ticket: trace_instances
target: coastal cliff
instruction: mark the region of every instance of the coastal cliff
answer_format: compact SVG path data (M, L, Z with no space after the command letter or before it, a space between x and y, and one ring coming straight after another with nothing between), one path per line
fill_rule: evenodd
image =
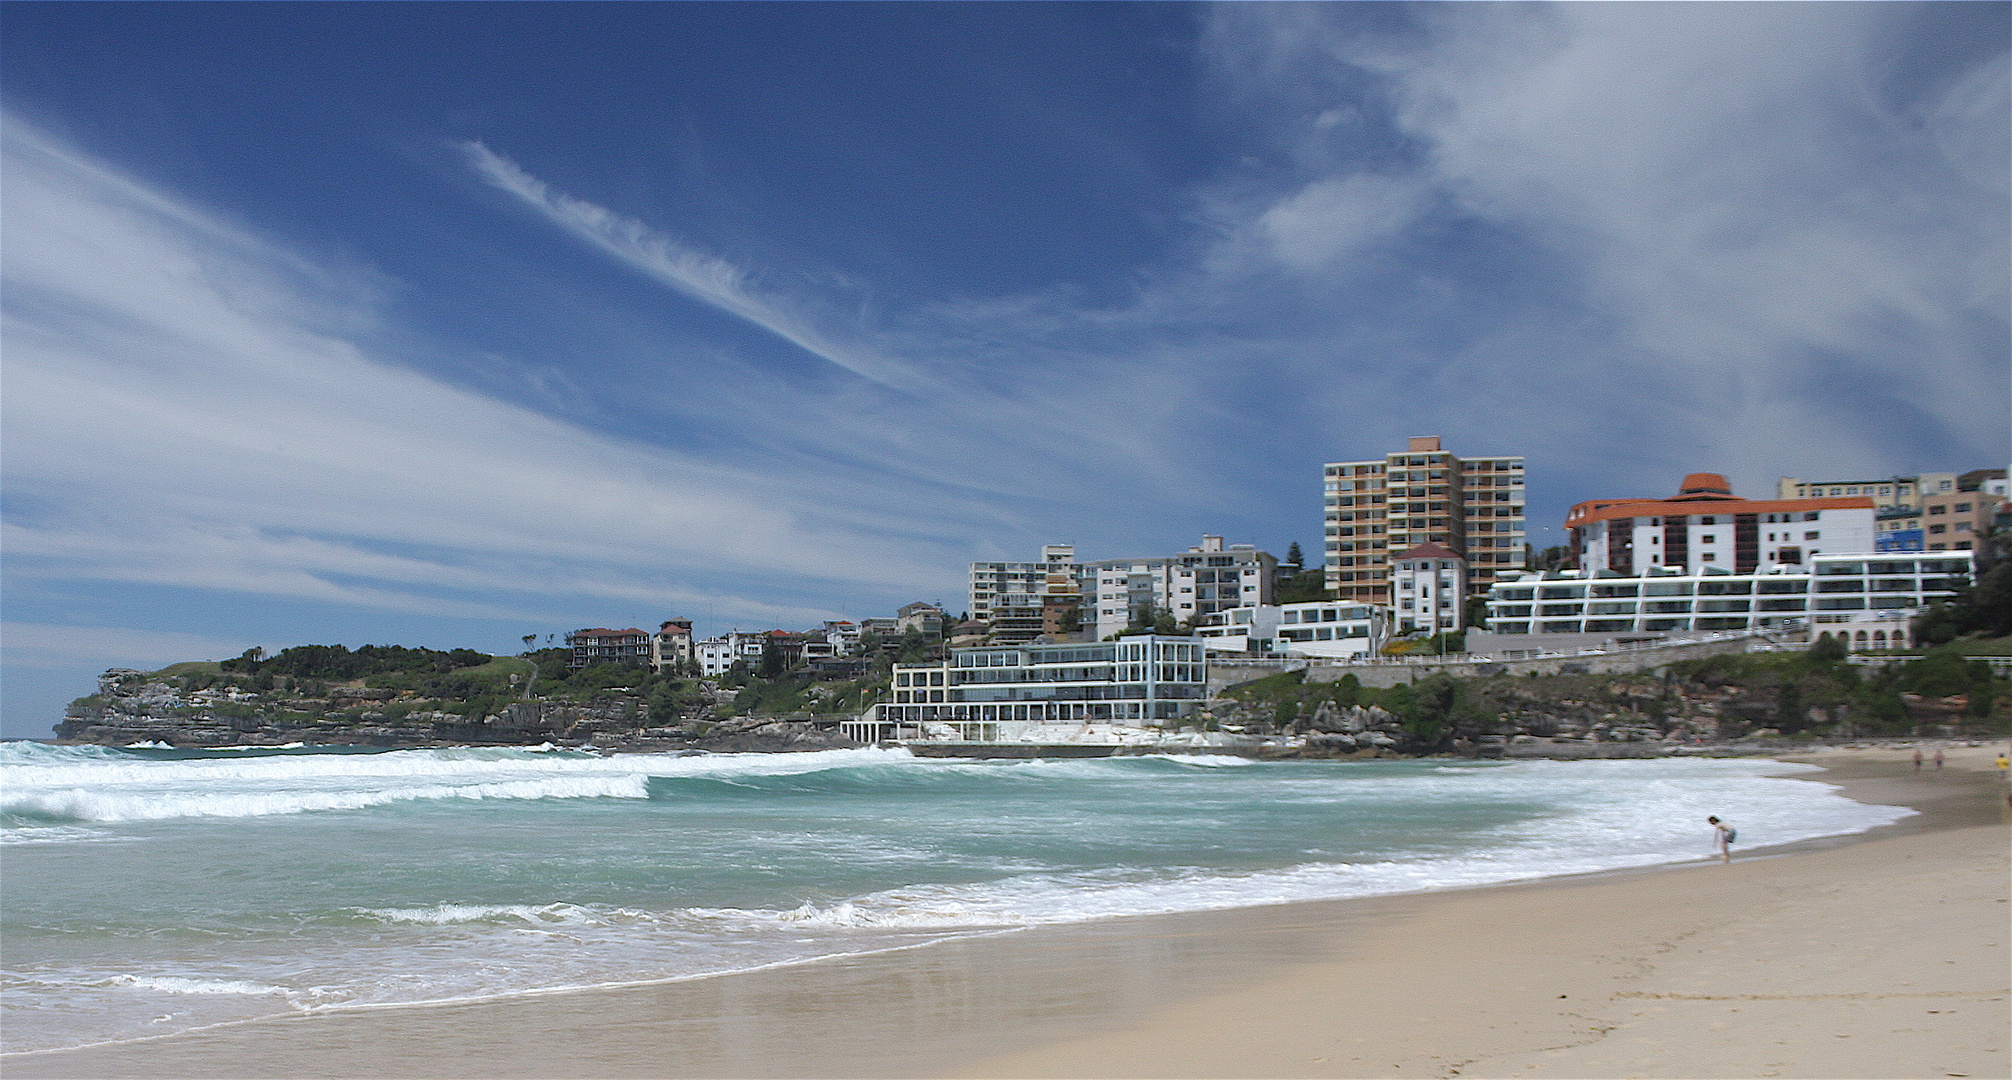
M339 681L255 671L229 671L214 663L180 664L154 673L112 668L99 677L97 692L72 703L54 730L59 740L107 745L155 744L191 748L302 745L409 747L560 744L615 750L785 751L830 749L857 745L837 732L840 715L740 716L731 714L737 691L699 680L653 680L656 686L572 688L553 680L552 693L533 700L509 700L493 692L509 689L511 674L529 678L533 668L481 655L479 663L418 679L403 671ZM646 673L631 669L626 675L641 682Z

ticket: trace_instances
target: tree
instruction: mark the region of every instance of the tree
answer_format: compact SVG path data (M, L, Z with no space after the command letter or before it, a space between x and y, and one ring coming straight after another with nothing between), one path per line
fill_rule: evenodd
M1551 546L1543 549L1536 554L1532 568L1541 571L1552 571L1570 568L1573 562L1571 549L1566 546Z
M1308 569L1297 566L1297 559L1291 559L1282 569L1292 569L1292 574L1282 574L1275 602L1281 604L1314 602L1332 599L1326 588L1325 571L1319 566Z
M1298 542L1294 541L1289 546L1284 564L1291 567L1296 571L1303 568L1303 555L1302 550Z
M1777 688L1774 719L1776 727L1784 733L1793 733L1801 729L1806 720L1806 714L1801 685L1796 681L1790 678Z
M2012 562L1999 562L1981 576L1975 583L1962 585L1951 599L1937 603L1915 621L1913 630L1917 639L1927 644L1942 644L1973 633L1991 637L2012 636Z
M1807 649L1805 655L1812 663L1823 664L1834 663L1843 660L1847 654L1847 650L1842 640L1825 631Z
M928 659L929 641L920 629L911 625L904 633L897 650L896 659L902 663L919 663Z
M786 671L782 652L772 637L764 641L758 676L765 680L772 680L780 677Z
M1155 635L1174 636L1181 633L1181 629L1172 613L1161 609L1153 618L1152 631Z
M1081 606L1079 602L1065 608L1060 623L1060 629L1065 633L1076 633L1082 631L1083 623Z

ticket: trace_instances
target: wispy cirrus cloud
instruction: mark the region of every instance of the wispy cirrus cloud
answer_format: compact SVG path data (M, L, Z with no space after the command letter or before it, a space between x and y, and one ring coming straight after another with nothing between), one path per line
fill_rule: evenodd
M513 196L573 236L688 297L738 317L858 376L895 388L914 382L919 374L906 364L856 344L837 340L800 313L801 300L764 295L744 268L717 256L701 252L646 224L561 192L478 141L458 144L472 169L492 186Z
M435 380L381 352L371 281L331 273L66 146L11 116L1 146L6 174L4 475L9 573L24 578L118 581L299 599L462 618L566 617L599 599L630 599L667 612L702 604L728 618L810 618L831 611L798 597L854 590L892 595L946 574L920 554L947 535L926 513L909 513L899 542L884 535L879 499L837 499L809 478L750 471L599 434Z

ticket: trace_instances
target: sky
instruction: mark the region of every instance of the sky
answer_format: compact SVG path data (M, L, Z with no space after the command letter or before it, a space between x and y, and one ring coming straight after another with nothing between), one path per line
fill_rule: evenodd
M2002 466L2012 452L2008 4L1390 4L34 3L0 2L0 733L41 737L97 672L306 643L392 643L516 652L524 635L695 618L701 633L876 616L919 598L962 610L969 561L1036 558L1041 543L1073 543L1085 558L1174 554L1210 532L1276 552L1320 549L1320 464L1401 450L1408 435L1439 435L1456 454L1527 456L1532 542L1558 541L1565 508L1586 498L1671 494L1685 472L1720 471L1754 497L1786 475L1828 479Z

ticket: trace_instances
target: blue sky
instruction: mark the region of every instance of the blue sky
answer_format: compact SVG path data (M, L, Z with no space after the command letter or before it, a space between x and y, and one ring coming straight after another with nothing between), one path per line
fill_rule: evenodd
M2008 9L2007 5L241 4L5 4L0 485L4 485L4 733L41 736L96 671L316 641L514 650L521 635L694 616L704 631L880 614L917 597L962 605L965 564L1073 541L1087 557L1173 552L1209 531L1278 551L1319 547L1319 466L1437 433L1458 453L1527 455L1535 539L1581 498L1667 493L1686 471L1722 471L1756 494L1782 475L1878 475L2003 464L2008 454Z

